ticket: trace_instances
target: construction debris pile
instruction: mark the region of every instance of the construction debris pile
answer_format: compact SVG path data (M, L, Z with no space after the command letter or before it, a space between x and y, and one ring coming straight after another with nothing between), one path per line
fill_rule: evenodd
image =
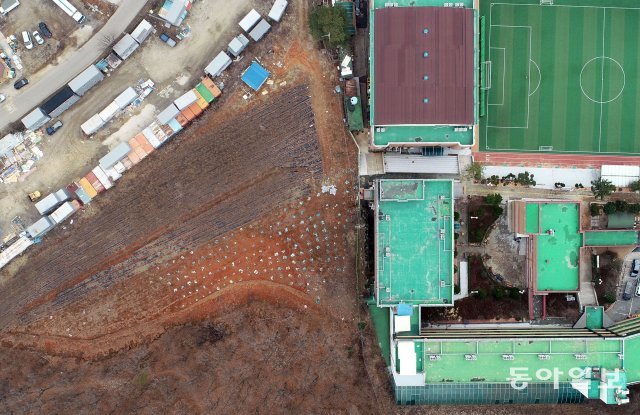
M30 173L36 161L42 157L43 153L37 145L42 140L43 136L42 131L25 131L6 135L0 141L0 183L15 183Z

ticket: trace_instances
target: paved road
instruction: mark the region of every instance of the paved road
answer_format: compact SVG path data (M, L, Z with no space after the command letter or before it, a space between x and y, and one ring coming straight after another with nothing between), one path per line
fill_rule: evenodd
M104 42L105 38L119 37L146 4L148 0L128 0L122 2L118 9L103 27L88 41L66 60L50 70L43 78L20 91L12 95L12 105L7 108L0 108L0 130L20 119L88 66L98 60L106 50Z
M633 259L640 259L640 252L632 252L625 257L619 280L617 294L617 301L609 308L607 315L614 321L619 321L629 317L632 314L640 313L640 297L635 296L635 286L638 282L638 277L630 277L631 264ZM625 283L629 281L634 285L634 294L631 300L622 300L622 293Z

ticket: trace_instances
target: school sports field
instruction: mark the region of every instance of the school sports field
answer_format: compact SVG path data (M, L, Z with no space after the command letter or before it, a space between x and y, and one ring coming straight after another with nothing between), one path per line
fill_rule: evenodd
M541 0L515 0L504 0L497 2L481 1L481 14L484 28L482 69L485 75L484 115L481 119L480 151L520 151L640 155L640 85L638 80L640 71L640 2L625 0Z

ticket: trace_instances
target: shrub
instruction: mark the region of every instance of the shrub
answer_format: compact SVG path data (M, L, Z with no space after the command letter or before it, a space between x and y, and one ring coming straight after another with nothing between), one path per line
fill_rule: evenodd
M518 288L513 287L508 290L509 299L510 298L516 300L520 299L521 294L520 293L518 289Z
M599 216L600 212L600 206L596 204L590 204L590 216L595 217L595 216Z
M345 10L340 7L317 7L311 12L309 20L311 32L315 39L319 40L326 37L328 38L328 43L330 47L335 47L347 44L348 35L345 30L347 22L347 15Z
M614 185L609 180L601 178L590 182L592 186L591 189L596 199L602 199L612 193L616 190L616 186Z
M487 204L495 206L500 205L503 199L502 195L498 193L494 193L486 196L485 196L484 200Z
M454 221L459 221L460 217L460 213L457 211L455 211L454 214Z
M632 191L636 192L640 191L640 179L629 184L629 189Z
M616 213L617 209L616 208L616 204L613 202L609 202L605 204L603 208L604 213L608 215L615 213Z

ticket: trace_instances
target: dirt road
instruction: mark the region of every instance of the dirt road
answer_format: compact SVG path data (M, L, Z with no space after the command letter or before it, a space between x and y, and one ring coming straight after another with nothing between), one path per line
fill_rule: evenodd
M92 38L66 59L46 73L47 74L18 93L14 93L10 105L0 107L0 132L12 123L19 120L26 114L55 92L88 66L96 61L105 51L104 38L120 37L120 35L148 2L147 0L128 0L120 5L117 10L109 20Z

